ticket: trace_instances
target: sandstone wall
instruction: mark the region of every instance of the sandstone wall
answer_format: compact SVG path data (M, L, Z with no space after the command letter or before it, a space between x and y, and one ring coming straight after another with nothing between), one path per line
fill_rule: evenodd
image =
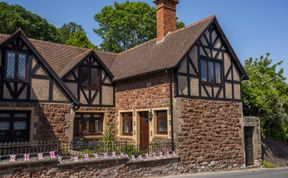
M174 100L174 124L176 145L176 149L180 157L183 164L189 166L201 163L207 163L217 164L221 167L239 167L243 165L244 161L244 152L242 142L242 136L240 120L242 112L241 102L221 101L217 101L193 99L188 99L178 98Z
M169 110L170 106L170 80L168 74L163 72L135 79L131 80L123 81L116 83L116 113L118 129L116 134L120 140L126 140L130 143L139 144L139 122L138 113L142 111L152 112L153 116L152 121L149 122L149 138L150 142L157 140L165 141L170 141L171 135L171 126L169 123L168 125L168 134L163 136L158 136L155 132L156 125L155 122L156 117L154 117L157 110L167 110L168 123L170 122L171 114ZM133 136L125 136L121 135L119 126L121 126L120 122L120 112L133 112Z
M6 103L0 103L0 110L30 111L31 115L30 124L30 141L35 140L58 140L61 144L68 143L69 139L67 132L68 131L72 121L69 116L71 115L71 104L52 104L48 103L44 104L34 103L24 103L8 102Z

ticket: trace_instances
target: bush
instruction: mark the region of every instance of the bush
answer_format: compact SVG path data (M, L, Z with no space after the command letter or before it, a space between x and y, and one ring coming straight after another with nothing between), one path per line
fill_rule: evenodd
M272 163L270 161L264 160L262 162L262 166L265 168L273 168L274 167Z

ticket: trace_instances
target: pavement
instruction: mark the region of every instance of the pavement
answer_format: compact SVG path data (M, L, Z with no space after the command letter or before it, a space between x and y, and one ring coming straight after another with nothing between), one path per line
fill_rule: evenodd
M190 174L186 174L174 176L168 176L164 178L288 178L288 167L286 168L279 168L267 169L263 168L257 169L249 169L233 171L219 172L199 173Z

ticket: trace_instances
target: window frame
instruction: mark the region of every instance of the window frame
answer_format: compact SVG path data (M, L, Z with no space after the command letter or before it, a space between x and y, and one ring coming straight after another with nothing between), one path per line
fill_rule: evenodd
M18 82L26 82L26 84L29 80L29 60L30 56L28 52L23 50L14 50L9 48L5 50L5 55L4 60L5 58L4 67L4 75L5 81ZM12 78L7 77L8 63L8 54L11 53L15 54L14 71L14 77ZM25 67L25 74L24 79L20 79L18 73L19 75L19 56L20 54L25 55L26 58L24 59L26 60Z
M102 79L101 72L101 68L98 66L91 65L93 66L83 64L78 67L79 79L79 88L93 90L100 90L101 84L101 77ZM83 75L81 71L84 69L88 69L88 85L83 85L84 81L80 81L82 80L82 75ZM97 75L98 74L96 77L97 83L97 85L91 85L92 77L92 73L90 72L94 69L98 70L97 71Z
M199 80L201 84L212 85L217 86L222 86L223 84L223 61L215 59L211 59L206 57L201 56L199 59L200 60L199 63L200 65ZM206 64L206 68L205 66L206 72L206 81L203 81L202 78L202 62L203 60ZM213 73L214 81L208 81L210 80L209 73L209 63L212 63L213 65ZM217 82L216 75L216 64L219 64L220 68L220 82Z
M93 136L99 136L103 135L104 131L104 113L76 113L74 121L74 137L78 137ZM87 118L83 117L83 115L87 115L85 114L92 116L88 119L89 121L89 123L92 119L94 121L94 125L96 120L100 121L98 120L102 121L101 125L102 125L101 133L95 133L96 128L94 128L94 133L84 134L83 133L83 128L84 124L83 124ZM100 117L94 117L95 114L97 114L101 115L101 119ZM77 130L79 127L81 127L80 130L78 130L79 134L78 135L76 134ZM80 115L80 117L76 117L76 115ZM78 124L80 123L80 126ZM90 130L89 127L88 130ZM86 123L85 124L86 126Z
M121 112L121 119L122 125L121 123L122 127L121 129L122 131L122 135L125 136L133 136L133 112ZM124 124L126 119L131 119L130 123L131 125L130 131L131 132L127 133L124 132L125 128L124 126L125 126ZM125 114L131 114L131 117L129 118L124 118L123 115Z
M166 110L157 110L155 111L156 121L156 134L159 135L168 135L168 111ZM160 120L164 120L165 119L166 121L166 132L161 132L159 128L160 124ZM161 112L166 112L166 118L158 118L158 113Z
M1 109L0 113L8 114L10 115L9 118L5 118L5 119L0 118L0 122L9 122L8 138L9 142L20 142L18 141L25 142L29 142L30 140L30 128L31 116L31 112L29 111L24 111L26 110L20 111L2 110ZM16 129L15 131L15 128L14 130L15 122L23 121L26 122L26 127L25 131L26 133L26 137L22 139L25 139L23 140L18 140L14 137ZM20 118L15 117L15 114L20 114L18 113L23 113L27 114L27 117L25 118L20 117ZM0 143L4 143L8 141L1 142L0 140Z

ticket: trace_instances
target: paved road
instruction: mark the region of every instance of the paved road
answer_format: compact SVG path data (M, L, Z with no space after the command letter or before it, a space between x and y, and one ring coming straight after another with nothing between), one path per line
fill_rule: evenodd
M278 168L274 169L256 169L236 171L224 172L204 173L191 174L175 176L166 177L169 178L288 178L288 168Z

